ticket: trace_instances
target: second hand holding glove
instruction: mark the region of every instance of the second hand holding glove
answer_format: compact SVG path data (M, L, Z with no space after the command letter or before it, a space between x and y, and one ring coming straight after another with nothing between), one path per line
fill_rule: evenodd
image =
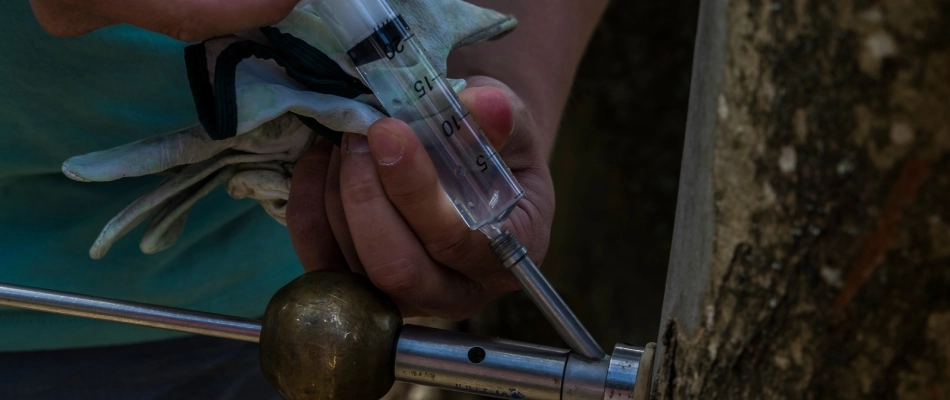
M309 11L310 4L305 0L286 18L275 26L237 36L216 38L188 49L189 74L202 126L142 140L112 149L74 157L64 163L63 172L73 180L96 182L160 173L171 176L154 191L137 200L109 222L90 249L90 257L101 259L115 242L154 213L139 247L146 253L153 253L172 246L180 235L192 205L217 186L226 184L230 194L237 198L249 197L259 200L269 214L281 223L285 223L285 209L296 160L321 135L338 140L341 132L365 132L372 123L384 117L377 107L377 100L360 81L346 54L331 38L325 25ZM437 69L444 71L448 54L453 48L497 37L513 29L516 23L513 18L457 0L413 0L396 4L404 18L422 31L420 36ZM464 87L464 80L452 82L457 91Z

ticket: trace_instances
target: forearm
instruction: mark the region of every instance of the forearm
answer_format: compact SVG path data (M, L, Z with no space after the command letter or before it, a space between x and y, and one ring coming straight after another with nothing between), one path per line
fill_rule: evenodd
M469 0L475 4L515 15L519 21L519 26L515 31L500 40L467 47L457 50L450 58L450 75L457 76L484 75L499 79L511 87L526 103L539 126L544 154L550 155L562 113L570 91L579 61L608 1L606 0Z

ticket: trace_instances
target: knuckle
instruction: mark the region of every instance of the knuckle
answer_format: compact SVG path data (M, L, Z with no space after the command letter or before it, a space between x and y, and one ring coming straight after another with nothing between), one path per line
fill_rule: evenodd
M470 237L466 230L465 234L461 233L436 235L434 237L440 238L433 242L425 244L426 252L435 260L445 265L453 265L463 261L475 259L474 254L474 247L470 241Z
M514 226L515 231L522 232L532 232L536 231L536 227L543 219L540 214L541 214L536 204L528 199L524 199L516 206L517 209L523 217L519 218L511 219L511 222Z
M513 232L522 233L518 236L524 238L523 243L529 251L529 255L538 265L542 264L550 242L549 234L551 227L554 207L553 196L536 196L533 191L526 191L528 193L518 204L509 219Z
M416 290L421 278L417 264L412 259L404 257L398 257L390 261L374 266L364 265L367 273L375 285L381 290L393 296L398 297Z
M374 176L367 176L363 175L352 179L343 179L340 185L341 199L347 204L357 206L376 201L384 197L384 193L380 189L379 183Z
M412 177L407 179L389 180L386 186L386 193L389 198L394 204L405 205L418 204L423 202L427 199L431 192L427 189L432 187L433 182L427 179L415 179L418 177Z

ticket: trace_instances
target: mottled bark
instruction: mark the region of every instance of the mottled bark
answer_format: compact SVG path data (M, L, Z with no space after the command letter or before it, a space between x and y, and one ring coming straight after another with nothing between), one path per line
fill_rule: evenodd
M950 2L935 0L830 1L705 0L701 7L685 152L664 312L655 395L662 399L854 399L861 398L950 399Z

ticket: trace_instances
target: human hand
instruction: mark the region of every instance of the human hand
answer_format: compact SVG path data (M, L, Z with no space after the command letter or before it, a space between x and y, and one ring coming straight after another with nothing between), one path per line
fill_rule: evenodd
M121 23L126 23L188 42L196 42L216 36L271 25L283 19L293 8L299 0L137 0L133 1L115 0L29 0L39 24L52 35L65 37L81 35L104 27Z
M468 228L441 189L433 165L415 135L404 122L384 118L373 125L367 135L347 134L340 149L319 143L304 154L295 167L287 213L287 223L295 249L306 270L331 268L345 260L352 269L366 274L373 283L396 301L405 316L434 316L455 320L467 318L500 295L518 289L517 282L490 250L488 240L482 233ZM460 98L525 190L525 195L504 225L526 246L533 260L540 263L547 249L554 208L553 184L540 141L540 132L523 102L506 86L490 78L477 77L469 79L469 88L459 93Z

